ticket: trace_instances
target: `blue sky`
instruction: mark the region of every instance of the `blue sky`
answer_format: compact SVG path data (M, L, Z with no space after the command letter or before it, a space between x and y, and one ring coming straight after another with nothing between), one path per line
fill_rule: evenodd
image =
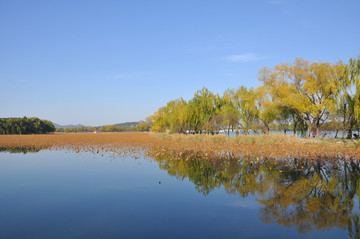
M32 1L0 0L0 117L35 116L61 124L103 125L144 119L172 99L180 98L190 99L196 91L205 86L215 93L221 93L228 88L236 88L242 85L249 87L258 87L257 74L261 67L294 61L297 56L311 61L334 62L341 60L345 62L360 55L360 13L360 0L330 1L285 0L221 1L153 0L89 1Z

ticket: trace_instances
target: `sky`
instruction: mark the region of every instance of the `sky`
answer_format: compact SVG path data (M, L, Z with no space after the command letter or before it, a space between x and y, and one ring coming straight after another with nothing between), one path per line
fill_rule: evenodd
M263 66L272 67L281 63L292 63L298 56L307 60L335 63L340 60L346 63L350 58L360 56L359 0L311 0L243 0L145 0L95 1L87 0L35 1L0 0L0 117L37 117L50 120L58 124L80 124L93 126L143 120L169 101L181 97L187 100L191 99L196 91L204 87L215 93L222 94L227 88L256 87L260 85L256 75Z

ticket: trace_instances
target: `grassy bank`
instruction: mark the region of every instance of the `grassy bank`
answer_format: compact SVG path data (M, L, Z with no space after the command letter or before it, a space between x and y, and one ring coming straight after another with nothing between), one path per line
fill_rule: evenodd
M360 140L352 139L343 139L325 138L321 139L315 138L298 138L292 135L277 134L265 135L256 135L258 136L250 135L241 135L233 137L222 135L196 135L174 134L157 133L153 133L152 136L163 140L186 141L192 142L213 143L224 143L247 144L267 144L278 145L282 144L297 145L316 145L323 146L346 147L360 147Z

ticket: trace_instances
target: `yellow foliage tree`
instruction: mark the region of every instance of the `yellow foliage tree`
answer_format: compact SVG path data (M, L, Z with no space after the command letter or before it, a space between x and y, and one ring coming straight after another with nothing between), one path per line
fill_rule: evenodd
M262 69L259 73L259 79L264 82L264 85L269 88L274 100L274 103L278 105L292 108L307 124L307 131L306 136L309 137L312 130L316 130L318 135L318 130L328 117L329 112L335 111L336 97L340 93L341 85L341 80L344 78L345 68L341 61L335 64L325 63L319 63L315 62L311 64L307 61L298 57L293 64L281 64L274 67L273 69L267 68Z

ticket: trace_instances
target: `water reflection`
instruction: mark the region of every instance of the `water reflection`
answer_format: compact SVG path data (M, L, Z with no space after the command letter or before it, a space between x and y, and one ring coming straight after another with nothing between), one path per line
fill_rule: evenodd
M351 238L360 238L360 213L359 206L360 180L360 165L358 160L344 159L327 159L322 158L317 160L302 158L272 160L265 158L254 158L248 157L240 159L230 156L226 159L216 160L212 158L205 160L200 158L186 157L175 159L173 155L158 154L152 150L151 158L158 163L160 169L166 171L168 175L175 177L180 180L186 179L195 185L195 189L204 196L211 194L214 190L220 188L232 195L238 195L245 199L255 197L260 207L257 214L263 223L270 224L275 223L282 226L294 228L300 233L305 233L315 230L329 230L333 228L347 230ZM39 150L20 148L0 148L0 152L7 151L14 153L38 152ZM126 187L135 187L132 183ZM258 208L251 204L252 209ZM247 205L240 205L246 208Z
M217 188L224 188L227 193L241 195L242 198L253 194L262 207L259 211L259 217L265 223L276 223L283 226L296 228L298 232L304 233L314 230L324 230L336 227L348 231L351 238L358 238L360 227L359 216L360 166L358 161L346 160L318 160L296 159L284 159L276 161L253 159L248 158L240 160L236 159L206 161L198 159L192 160L181 159L176 161L166 156L155 156L154 160L158 162L161 169L166 171L170 175L182 180L186 178L194 184L197 191L205 196Z
M35 153L40 151L40 149L31 148L23 147L0 147L0 152L18 153L24 153L22 154L31 153Z

